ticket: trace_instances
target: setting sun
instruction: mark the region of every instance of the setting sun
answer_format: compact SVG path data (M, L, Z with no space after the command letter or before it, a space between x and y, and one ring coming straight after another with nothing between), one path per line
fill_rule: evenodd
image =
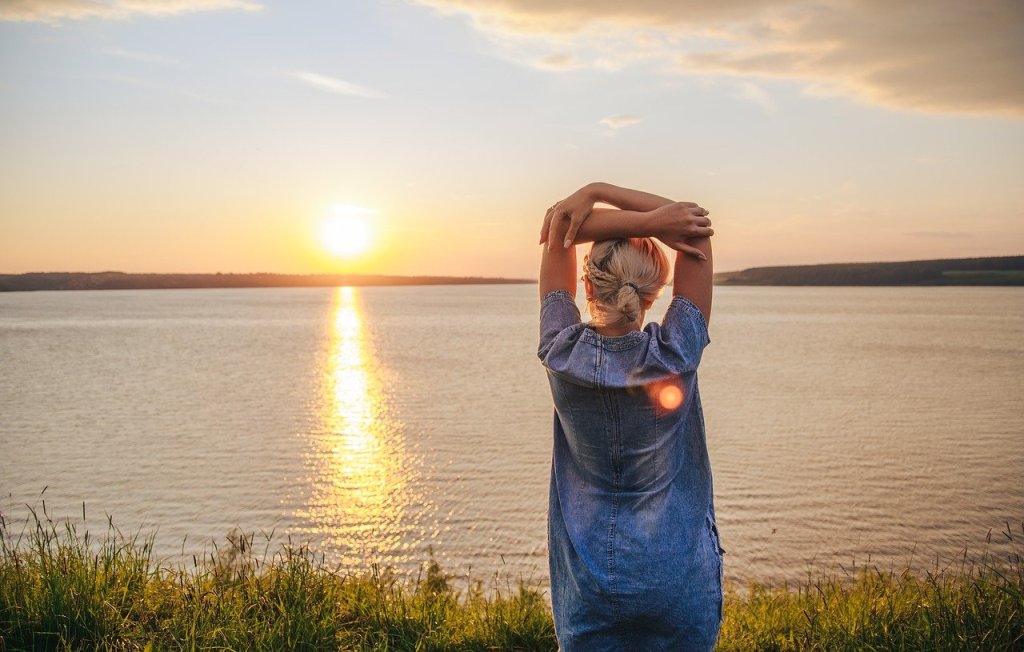
M352 257L367 253L372 243L373 235L370 223L370 217L376 212L371 209L350 205L338 205L333 208L330 216L323 222L320 232L320 240L323 246L333 254L342 257Z

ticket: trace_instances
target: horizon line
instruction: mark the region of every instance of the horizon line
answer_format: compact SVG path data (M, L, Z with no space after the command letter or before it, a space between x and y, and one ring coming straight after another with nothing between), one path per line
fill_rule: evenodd
M522 282L538 282L538 278L473 275L458 275L433 273L417 274L372 273L362 272L273 272L269 271L239 272L129 272L118 270L84 271L51 270L47 271L0 272L0 276L22 276L36 274L88 274L97 275L104 274L164 276L194 276L207 275L238 276L249 275L322 277L329 276L368 277L381 277L415 279L430 278L441 279L487 279ZM811 267L831 265L862 265L912 263L1012 258L1023 257L1024 253L976 256L968 256L952 258L920 258L892 260L844 261L806 263L777 263L757 265L740 269L724 270L715 270L716 274L735 273L757 269L785 267Z

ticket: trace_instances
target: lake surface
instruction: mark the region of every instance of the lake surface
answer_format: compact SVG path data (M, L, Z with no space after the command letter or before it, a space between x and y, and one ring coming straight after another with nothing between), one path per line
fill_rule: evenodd
M0 293L0 513L15 523L45 499L50 515L82 520L82 502L92 532L103 532L108 514L124 532L156 533L157 554L176 561L225 538L233 528L305 542L348 569L367 570L370 560L414 574L433 552L446 570L465 577L546 580L546 503L550 465L552 405L544 372L536 357L536 286L426 287ZM1000 532L1008 521L1019 541L1024 510L1024 290L1013 288L808 288L717 287L711 337L699 374L728 583L799 581L811 568L839 571L858 565L931 568L988 551L1005 556L1012 546ZM659 319L668 301L666 296L648 314Z

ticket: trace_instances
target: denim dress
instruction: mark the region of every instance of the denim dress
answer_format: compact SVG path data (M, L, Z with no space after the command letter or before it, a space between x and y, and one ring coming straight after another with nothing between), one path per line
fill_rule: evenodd
M549 292L541 301L539 356L547 371L554 404L554 435L548 518L548 539L552 605L558 643L563 652L615 650L711 650L715 645L723 618L723 558L714 512L712 480L696 373L703 349L710 342L704 318L697 307L684 297L674 296L661 324L650 323L642 330L615 337L602 336L581 320L578 308L567 290Z

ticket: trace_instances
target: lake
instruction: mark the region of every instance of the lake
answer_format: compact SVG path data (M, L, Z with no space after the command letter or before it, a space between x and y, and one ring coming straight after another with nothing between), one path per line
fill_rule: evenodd
M308 542L344 569L365 570L371 561L414 575L432 552L450 574L546 582L545 521L550 467L552 404L543 368L537 359L536 286L467 286L0 293L0 512L13 524L27 517L26 505L81 522L84 501L88 528L102 534L109 515L124 532L155 533L157 554L174 563L223 540L234 529ZM1024 290L1016 288L825 288L717 287L708 347L699 371L727 583L799 581L812 569L841 571L865 564L930 569L984 553L1007 553L1006 522L1020 538L1024 505ZM668 300L663 296L648 315L660 319Z

